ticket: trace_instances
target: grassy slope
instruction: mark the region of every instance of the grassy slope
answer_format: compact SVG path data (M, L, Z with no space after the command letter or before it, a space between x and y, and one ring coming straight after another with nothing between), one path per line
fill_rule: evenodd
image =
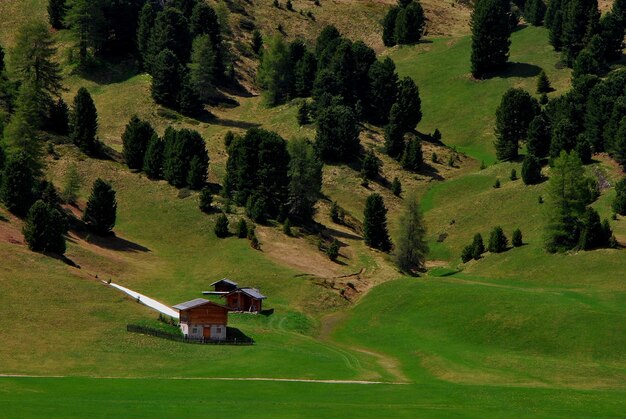
M432 240L442 231L451 234L443 244L433 245L435 258L456 263L458 252L477 230L485 236L493 225L502 224L507 231L521 226L529 245L467 265L464 273L443 279L394 281L376 289L347 314L330 340L312 339L320 312L338 309L344 304L333 294L295 276L297 272L274 263L236 239L217 241L211 233L212 219L197 212L194 196L177 200L177 192L163 183L151 182L113 163L81 159L71 148L59 147L64 159L51 163L50 176L58 181L71 160L76 160L87 185L96 175L112 180L120 196L118 236L150 251L122 250L119 242L95 245L76 238L67 255L84 267L80 272L10 244L1 244L3 304L7 314L0 321L0 333L9 344L0 349L0 371L13 373L139 376L248 376L347 379L396 379L384 364L389 357L398 358L403 373L419 386L347 387L288 383L182 383L157 380L131 381L85 381L75 378L59 381L2 379L3 402L15 416L33 415L47 408L51 414L85 415L75 397L130 410L137 415L155 412L165 415L206 408L189 401L205 397L209 388L229 389L223 409L230 413L255 405L267 415L302 415L302 407L338 416L356 411L373 416L387 413L442 415L501 415L503 411L526 415L609 415L623 412L624 328L623 251L602 251L560 256L546 256L540 249L542 209L536 202L545 185L526 187L506 181L511 166L498 165L476 174L466 174L477 165L466 161L460 169L435 168L453 181L436 184L426 195L424 202ZM492 116L503 91L510 86L534 87L533 77L495 78L478 84L467 79L468 38L454 38L390 52L402 74L413 76L421 87L425 117L420 129L427 132L439 126L446 142L479 159L492 162ZM95 282L92 275L113 279L171 303L197 296L211 278L234 274L268 293L277 312L269 318L233 317L233 324L259 341L252 349L186 346L126 333L123 324L152 317L153 313ZM82 84L91 90L100 112L100 137L119 150L121 132L132 112L151 120L161 132L168 123L197 128L205 135L212 160L211 180L222 178L225 155L220 138L226 130L261 123L289 138L313 132L295 125L295 105L266 110L258 98L241 98L240 108L215 110L215 121L165 120L148 98L149 79L142 75L129 77L119 70L120 77L68 78L69 96ZM560 92L567 86L568 72L555 69L556 55L549 50L544 29L528 28L513 35L512 60L544 67ZM358 216L368 190L360 189L355 171L344 168L327 168L325 192ZM352 265L387 265L354 240L356 252ZM373 188L385 193L395 229L395 210L402 201L392 199L385 189L374 183ZM420 175L405 178L410 188L426 191L428 182ZM605 387L602 391L553 390L544 387ZM355 350L364 346L383 355L380 365L374 357ZM37 327L15 328L14 317L26 320ZM10 43L12 28L2 24L2 40ZM597 204L607 216L610 191ZM33 2L29 14L41 14L42 1ZM364 141L375 148L381 144L379 136ZM497 176L504 182L500 190L490 188ZM385 173L396 173L393 163L385 161ZM617 233L625 235L624 222L614 223ZM534 73L536 69L518 65L512 69ZM16 13L16 2L0 5ZM27 405L19 402L24 394L32 395Z

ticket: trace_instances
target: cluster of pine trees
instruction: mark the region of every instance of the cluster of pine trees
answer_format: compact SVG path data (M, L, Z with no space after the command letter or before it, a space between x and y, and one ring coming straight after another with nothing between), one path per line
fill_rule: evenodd
M149 123L133 116L127 125L122 137L124 158L129 168L133 170L143 171L150 179L164 179L177 188L186 187L197 190L201 189L205 186L208 173L209 159L204 140L197 131L186 129L176 130L169 126L161 139Z
M623 46L624 30L624 20L626 16L626 3L622 0L615 0L612 10L601 16L597 0L550 0L545 17L545 25L550 29L550 42L557 51L562 51L563 61L569 66L574 68L575 75L588 74L600 74L608 68L606 63L620 58Z
M493 253L501 253L507 250L509 243L509 241L501 227L498 226L493 228L490 233L488 245L489 246L485 247L481 233L476 233L473 239L472 243L463 248L461 255L461 259L463 263L466 263L473 259L478 261L486 251ZM519 247L523 245L523 237L520 228L513 231L511 243L514 247Z
M413 0L398 0L398 5L391 8L385 16L382 23L383 29L383 33L382 37L384 45L389 47L397 45L413 44L419 42L424 32L426 21L423 9L419 1Z
M304 224L310 222L314 213L314 207L319 197L322 184L322 164L312 143L306 139L295 139L287 143L284 139L274 132L252 127L244 136L234 136L228 146L228 156L223 192L226 198L233 199L236 204L245 207L247 215L256 222L263 222L269 219L289 220Z

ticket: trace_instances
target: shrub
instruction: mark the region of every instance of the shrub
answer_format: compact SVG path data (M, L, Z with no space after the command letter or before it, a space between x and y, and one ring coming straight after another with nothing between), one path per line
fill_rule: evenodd
M499 179L496 179L495 184L494 182L493 188L497 188L496 189L501 187L501 184Z
M65 175L64 180L64 186L63 190L61 194L64 201L72 204L76 201L78 192L79 192L81 184L81 178L78 172L77 168L75 164L71 164L68 169Z
M332 243L329 246L326 252L327 255L331 261L336 261L339 255L339 247L340 249L339 243L337 239L334 239Z
M381 166L380 160L376 157L372 151L368 151L362 161L361 166L362 166L361 171L362 177L365 179L374 179L379 176L380 164Z
M247 222L244 218L240 218L237 225L237 237L240 238L246 238L248 235L248 231L249 231Z
M227 216L223 213L217 218L216 223L214 229L215 235L219 238L224 238L228 237L229 233L228 226L229 226L229 222Z
M517 176L516 170L514 169L511 170L510 179L512 181L514 181L518 179Z
M433 152L431 157L431 161L434 163L438 163L438 155L434 152Z
M617 213L621 215L626 215L626 177L618 182L615 186L616 191L616 195L612 205L613 210Z
M402 186L400 180L399 181L398 177L394 177L391 187L392 192L395 196L400 197L402 193Z
M472 248L472 257L477 260L480 259L481 255L484 253L485 249L483 239L481 233L476 233L473 239Z

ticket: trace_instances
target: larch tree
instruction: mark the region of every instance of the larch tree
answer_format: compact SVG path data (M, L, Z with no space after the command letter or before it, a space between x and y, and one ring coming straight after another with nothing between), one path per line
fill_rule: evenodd
M423 270L425 265L426 257L429 251L426 239L426 229L418 198L415 194L411 194L404 200L404 211L400 219L401 230L396 240L396 264L400 270L406 273L411 273Z
M83 66L87 64L88 55L91 48L96 54L106 38L106 24L103 12L103 8L104 4L103 0L68 0L68 9L65 18L65 25L69 27L77 41L79 65Z
M276 35L268 40L267 46L262 56L257 76L258 83L265 91L265 97L268 105L273 106L283 103L289 98L290 84L290 75L288 47L280 35Z
M193 42L191 60L189 65L190 71L190 81L191 85L200 99L206 104L216 93L215 87L218 74L218 69L217 58L213 43L207 33L196 37Z

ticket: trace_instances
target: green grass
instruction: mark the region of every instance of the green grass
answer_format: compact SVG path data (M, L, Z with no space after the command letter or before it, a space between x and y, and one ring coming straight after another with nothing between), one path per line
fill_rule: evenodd
M556 92L550 95L561 95L569 86L570 70L559 70L554 67L559 59L557 54L548 43L548 32L543 28L529 27L513 33L510 57L511 66L504 72L484 81L475 81L470 74L470 53L471 37L435 39L420 45L392 50L389 55L394 59L400 76L411 76L418 84L422 101L423 120L417 128L421 131L430 133L439 128L447 145L453 146L480 161L484 161L488 164L495 162L495 153L493 148L495 112L503 94L509 87L521 87L534 94L536 86L536 77L541 69L545 70Z

